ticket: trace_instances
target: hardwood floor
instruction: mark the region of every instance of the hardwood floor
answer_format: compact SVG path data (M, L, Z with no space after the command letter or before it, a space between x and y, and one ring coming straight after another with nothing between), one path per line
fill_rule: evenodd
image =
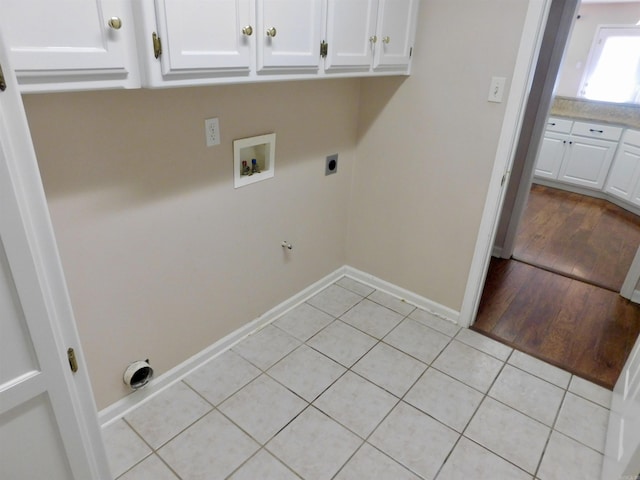
M476 321L472 329L596 383L612 389L640 331L640 306L620 297L618 293L640 242L640 218L606 201L533 184L525 214L516 241L516 246L512 260L492 258Z
M640 242L640 218L607 201L534 184L532 188L527 206L516 240L513 258L574 278L578 279L616 291L620 290Z
M603 386L612 389L640 331L640 306L627 301L614 292L544 270L518 261L492 258L476 322L471 328L488 336Z

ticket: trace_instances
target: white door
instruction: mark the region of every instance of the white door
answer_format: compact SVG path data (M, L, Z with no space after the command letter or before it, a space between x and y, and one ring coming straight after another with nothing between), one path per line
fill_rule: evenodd
M127 0L68 0L61 2L46 0L3 0L0 24L7 44L11 46L12 62L24 91L38 91L38 84L56 81L60 84L44 90L62 89L63 85L71 81L85 78L92 81L103 80L113 81L117 86L134 88L139 85L135 47L134 21L131 6ZM119 18L120 24L112 22L113 26L108 25L111 18Z
M614 155L617 142L612 142L594 139L582 139L578 137L571 137L567 152L562 163L558 179L564 182L600 190L602 189Z
M618 153L614 159L605 188L606 192L625 200L637 202L637 197L640 192L636 187L640 174L640 148L634 147L630 145L622 144Z
M191 73L200 72L204 73L211 72L246 74L250 71L252 54L251 41L255 29L253 4L248 0L156 0L156 10L160 37L163 41L163 53L161 57L162 71L164 75Z
M612 403L605 448L605 457L603 467L603 480L615 480L624 479L635 480L640 473L640 339L639 337L627 361L615 386Z
M320 61L320 40L322 7L320 0L257 0L257 28L256 37L258 56L258 73L265 73L271 71L287 72L314 73L318 72Z
M555 133L551 132L547 132L544 137L538 155L534 172L537 177L549 179L557 179L562 161L565 152L569 137L568 135Z
M371 67L373 60L373 52L377 42L376 34L377 0L353 0L346 2L342 0L328 0L327 11L327 31L328 53L325 63L325 70L330 71L368 71Z
M33 150L16 78L11 69L0 37L0 63L5 75L7 90L0 93L0 333L0 474L0 478L10 480L44 479L51 480L108 479L109 473L85 366L74 326ZM79 372L72 374L67 356L67 348L73 348L78 358Z
M379 0L377 24L377 41L375 53L374 69L391 69L408 66L411 58L413 33L411 28L416 24L413 20L417 14L418 0Z

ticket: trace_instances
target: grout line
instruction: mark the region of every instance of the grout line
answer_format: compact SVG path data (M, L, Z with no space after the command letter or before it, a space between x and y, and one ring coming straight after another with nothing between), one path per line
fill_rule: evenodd
M535 471L537 475L549 443L551 434L555 431L583 445L582 443L554 429L567 394L571 393L602 408L606 408L596 402L570 391L572 377L565 388L509 363L514 354L515 350L511 350L505 360L500 359L474 346L461 341L457 337L461 330L459 328L454 336L450 336L421 322L414 320L418 324L448 338L446 343L429 363L419 359L399 348L385 342L384 339L399 327L417 308L405 315L377 302L373 302L404 317L381 338L374 337L365 331L346 322L340 318L374 293L375 289L368 296L364 296L338 284L337 286L363 297L339 317L337 317L307 302L308 305L326 314L330 315L333 320L315 333L305 341L298 339L282 328L274 324L275 320L269 324L295 339L300 344L284 355L266 369L256 366L238 352L233 351L244 360L257 367L261 373L224 398L220 404L226 401L259 377L263 375L276 382L304 401L306 406L275 433L263 443L257 440L210 402L199 392L185 381L185 377L179 380L211 406L210 410L155 449L149 444L125 418L121 417L125 422L146 445L151 449L151 453L125 471L121 476L128 472L154 454L179 478L176 472L156 452L186 430L216 410L226 419L256 442L260 448L235 469L232 473L236 472L244 466L262 450L273 456L281 464L298 476L292 468L270 452L266 447L268 443L311 407L317 410L324 415L361 439L362 443L340 467L332 478L338 475L358 452L362 449L365 443L372 447L403 468L420 476L410 468L368 442L371 437L397 408L402 403L416 410L456 433L458 437L437 470L436 477L440 472L458 446L463 437L521 470L526 471L521 467L499 455L465 435L469 426L488 397L497 402L549 428L547 438ZM317 400L347 374L351 373L392 395L396 399L395 403L384 416L364 438L314 405ZM482 394L482 398L462 430L460 432L408 402L405 399L409 392L422 380L426 373L431 368L462 384ZM563 396L551 427L507 404L490 396L489 393L505 369L506 365L510 366L563 390ZM299 349L304 345L344 368L343 372L310 401L308 401L269 374L269 370ZM426 366L424 370L408 388L399 396L382 387L375 382L351 369L381 343L417 361ZM454 340L466 346L500 361L502 365L484 393L450 375L437 369L433 365L454 341ZM374 339L375 343L361 355L348 367L307 343L337 321L338 321ZM601 453L585 445L592 450Z

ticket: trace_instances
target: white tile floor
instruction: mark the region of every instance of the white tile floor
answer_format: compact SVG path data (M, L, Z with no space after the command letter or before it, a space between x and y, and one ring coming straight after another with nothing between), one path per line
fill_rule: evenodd
M379 291L348 278L344 278L151 399L136 410L103 429L114 478L121 480L312 479L361 480L459 479L490 480L533 479L546 480L599 479L611 392L471 331L463 329Z

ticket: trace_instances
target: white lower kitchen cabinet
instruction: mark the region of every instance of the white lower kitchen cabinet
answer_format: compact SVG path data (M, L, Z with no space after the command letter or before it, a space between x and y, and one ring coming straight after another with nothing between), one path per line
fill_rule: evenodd
M569 138L569 135L555 132L547 132L544 137L542 142L535 169L535 176L552 180L557 180L564 155Z
M571 136L566 146L566 150L563 159L558 176L558 180L567 183L597 190L602 190L609 171L617 146L617 142L596 139Z
M135 39L135 23L130 2L126 0L68 0L64 2L56 2L49 0L3 0L0 15L0 25L10 52L21 92L69 91L76 90L118 88L140 88L140 82Z
M593 190L603 190L618 145L618 141L622 132L622 128L616 126L595 124L554 118L550 118L547 127L538 156L534 173L535 177L564 184L569 184Z
M634 130L626 130L614 159L605 188L606 193L638 206L640 206L640 131Z

